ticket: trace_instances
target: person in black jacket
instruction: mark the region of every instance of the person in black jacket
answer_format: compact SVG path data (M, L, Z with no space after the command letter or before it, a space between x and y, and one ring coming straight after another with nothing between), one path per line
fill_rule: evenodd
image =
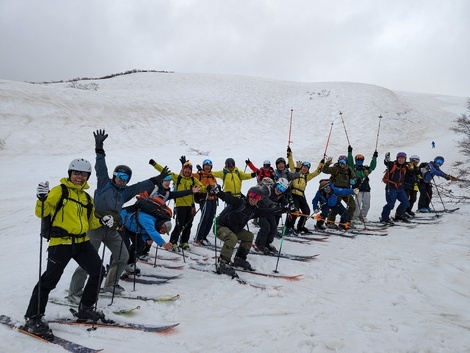
M253 270L250 264L246 259L252 245L254 237L253 233L244 229L247 223L250 219L272 215L285 213L287 211L283 208L264 208L258 207L258 202L262 199L263 195L262 190L258 187L253 187L249 189L246 197L235 197L228 193L222 192L219 185L213 186L213 192L228 205L220 214L216 220L216 237L220 239L224 244L222 248L217 268L217 272L233 276L236 276L235 271L231 265L249 270ZM232 265L231 260L234 248L239 241L241 241Z

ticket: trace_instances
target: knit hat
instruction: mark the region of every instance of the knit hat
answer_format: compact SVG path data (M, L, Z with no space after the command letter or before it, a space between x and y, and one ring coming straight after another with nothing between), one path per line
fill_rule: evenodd
M155 227L158 232L163 233L169 234L172 228L172 224L171 221L166 220L163 220L156 222ZM163 227L164 229L165 230L161 231Z

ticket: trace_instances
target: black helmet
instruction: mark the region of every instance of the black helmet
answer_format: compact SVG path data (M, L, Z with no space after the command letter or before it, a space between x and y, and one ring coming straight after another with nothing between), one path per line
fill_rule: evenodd
M254 186L249 189L247 193L247 196L252 197L253 195L254 194L259 196L255 197L255 198L259 200L260 199L263 197L263 192L261 188L256 186Z
M234 166L235 166L235 160L232 158L227 158L225 162L225 166L228 166L230 164Z
M282 162L283 163L286 165L287 165L286 161L283 157L279 157L276 161L276 166L280 163Z
M127 181L128 182L129 182L132 176L132 169L125 165L119 165L115 167L113 174L113 176L117 176L118 173L123 173L127 174L129 178Z

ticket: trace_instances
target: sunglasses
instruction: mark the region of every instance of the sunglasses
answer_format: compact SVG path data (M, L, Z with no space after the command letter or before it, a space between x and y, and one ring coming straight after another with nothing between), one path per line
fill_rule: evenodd
M116 175L117 178L123 181L128 182L130 179L129 175L123 172L117 172Z
M78 176L80 175L84 177L88 177L89 176L89 172L83 171L77 171L73 170L72 173L74 175Z
M277 185L274 187L282 193L283 193L288 189L283 186L279 184L275 184Z
M327 191L328 190L332 188L328 185L324 187L323 190Z
M257 201L261 200L262 197L260 197L262 196L258 194L253 192L251 192L247 195L251 198Z

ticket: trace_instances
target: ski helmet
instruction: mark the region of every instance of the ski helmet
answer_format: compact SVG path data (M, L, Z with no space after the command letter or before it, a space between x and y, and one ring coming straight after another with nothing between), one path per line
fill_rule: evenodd
M405 152L398 152L396 156L396 158L405 158L405 160L407 156Z
M88 179L90 176L92 171L92 167L89 161L81 158L79 159L74 159L69 165L68 171L69 177L70 179L71 173L72 171L76 171L87 172L88 174Z
M132 176L132 169L125 165L119 165L115 167L113 174L116 177L127 182L129 182Z
M258 187L254 186L256 187L251 187L248 191L247 196L254 199L259 201L262 197L263 195L262 190Z
M203 162L203 166L206 165L208 165L212 167L213 165L212 161L208 159L205 159Z
M172 176L171 175L167 175L162 181L171 181L172 180Z
M311 166L311 163L307 161L303 161L302 164L302 166L306 166L309 170Z
M338 163L343 164L347 164L347 156L343 155L341 155L340 157L339 155L338 162Z
M289 181L285 178L279 178L277 181L276 185L275 187L282 193L286 192L289 186Z
M444 161L444 157L440 156L436 156L434 159L434 163L440 166L443 165Z
M413 160L417 160L419 162L420 161L420 157L417 155L413 155L411 156L410 157L410 161Z
M265 160L263 163L263 166L268 167L272 164L271 163L269 160Z
M361 160L364 161L365 159L364 155L360 154L357 154L355 157L355 161Z
M228 167L235 167L235 160L232 158L227 158L225 162L225 166Z
M276 166L280 163L285 163L283 164L287 165L286 161L283 157L279 157L276 161Z

